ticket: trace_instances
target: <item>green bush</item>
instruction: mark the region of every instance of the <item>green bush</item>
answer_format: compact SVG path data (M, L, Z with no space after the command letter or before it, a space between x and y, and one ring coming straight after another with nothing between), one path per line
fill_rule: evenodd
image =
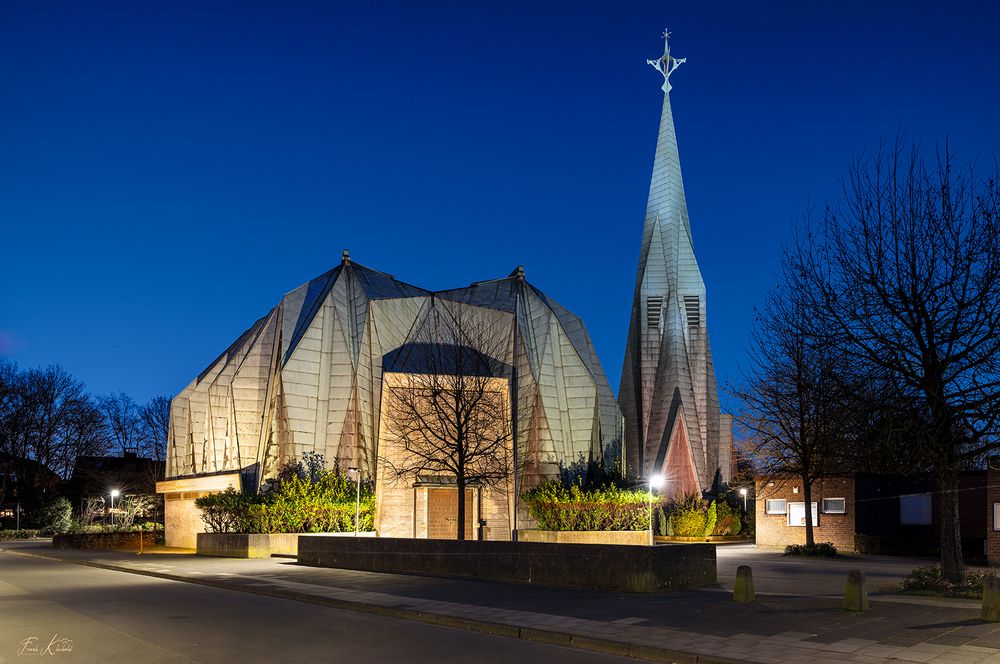
M734 510L725 500L716 501L717 518L714 530L712 534L720 536L737 535L741 532L742 527L741 516L738 511Z
M699 509L693 510L675 511L672 516L674 535L680 537L700 537L704 535L707 520L706 513Z
M717 509L716 502L712 501L710 504L706 514L705 526L702 534L706 537L711 536L715 531L717 520Z
M655 517L656 517L657 531L660 536L668 536L669 526L669 520L665 513L662 504L656 508Z
M5 541L25 539L30 539L39 536L39 531L34 529L26 530L27 529L16 530L10 529L12 530L0 530L0 541Z
M936 564L915 569L900 584L899 589L902 593L929 595L942 595L958 597L978 598L982 596L984 582L986 577L995 575L994 571L967 571L965 583L960 585L953 584L942 577L940 566Z
M27 513L25 521L29 527L39 530L41 535L49 535L67 532L72 524L72 507L68 500L61 496L52 496L43 499L32 509Z
M583 487L577 484L566 486L558 481L547 481L521 495L527 505L529 513L537 521L539 529L562 531L635 531L648 529L650 503L647 491L640 489L625 489L612 485L596 487Z
M355 530L355 504L357 487L354 482L334 471L316 470L314 461L306 472L284 469L281 477L268 492L261 495L244 494L232 489L195 499L195 504L202 512L202 518L209 532L270 533L346 532ZM375 497L370 482L361 482L359 528L363 531L374 530Z
M786 546L784 553L787 556L827 557L836 557L838 554L836 547L830 542L816 543L812 545L804 545L794 544Z

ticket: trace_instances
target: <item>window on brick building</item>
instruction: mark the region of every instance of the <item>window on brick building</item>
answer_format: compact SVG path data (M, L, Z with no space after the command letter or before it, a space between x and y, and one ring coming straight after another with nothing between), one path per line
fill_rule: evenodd
M915 494L913 495L903 495L899 497L900 517L900 525L932 525L932 502L930 494Z
M993 503L993 530L1000 531L1000 503Z
M786 512L786 499L773 499L766 501L765 510L766 514L780 514L784 515Z
M842 514L846 513L846 498L822 498L822 513L838 514Z
M804 502L793 502L788 504L788 508L787 525L794 527L805 527L805 523L806 515ZM811 502L811 518L813 527L819 525L817 502Z

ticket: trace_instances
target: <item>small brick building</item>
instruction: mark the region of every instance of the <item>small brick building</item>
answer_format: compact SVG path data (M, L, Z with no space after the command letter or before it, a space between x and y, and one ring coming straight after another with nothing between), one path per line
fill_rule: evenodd
M802 480L794 478L766 480L757 478L756 483L756 544L763 546L783 547L792 544L804 544L806 535L804 498ZM855 520L855 478L851 476L824 478L813 483L811 495L814 531L815 542L832 542L839 550L854 550Z
M906 476L856 473L817 479L812 488L812 507L815 542L833 542L839 550L881 554L918 555L935 555L939 548L939 520L940 494L934 477L925 474ZM989 545L989 559L1000 565L1000 485L1000 459L990 462L998 469L987 471L968 471L961 474L959 488L960 523L964 553L968 559L982 559ZM756 541L758 545L778 547L805 542L805 506L801 478L756 479Z

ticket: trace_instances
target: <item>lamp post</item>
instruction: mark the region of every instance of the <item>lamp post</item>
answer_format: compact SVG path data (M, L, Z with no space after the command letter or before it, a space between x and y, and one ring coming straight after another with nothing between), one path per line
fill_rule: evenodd
M110 505L111 521L112 528L114 528L114 499L120 495L119 490L115 489L110 492L111 501Z
M652 512L653 498L653 493L654 489L660 489L665 483L665 477L661 474L654 474L649 479L649 510L648 514L649 522L649 542L650 546L654 546L654 538Z
M744 513L748 512L747 511L747 500L748 490L744 487L739 489L739 494L743 497L744 505Z
M355 537L358 537L359 533L359 518L360 496L360 469L357 467L349 467L347 472L354 473L356 485L356 504L355 527Z

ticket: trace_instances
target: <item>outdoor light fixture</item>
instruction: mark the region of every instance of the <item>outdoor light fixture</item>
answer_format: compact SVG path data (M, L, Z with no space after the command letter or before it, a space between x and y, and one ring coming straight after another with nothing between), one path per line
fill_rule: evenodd
M745 487L739 489L739 494L743 497L744 503L744 511L746 514L747 508L747 498L748 492L746 488Z
M360 469L357 467L348 467L348 472L354 474L356 483L356 504L355 527L355 537L358 537L359 533L359 517L360 495Z
M653 496L654 489L658 490L664 486L666 482L666 478L661 474L654 474L649 479L649 542L650 546L654 545L654 538L652 512Z
M110 509L111 515L111 521L112 529L114 526L114 499L120 495L119 489L114 489L110 491L111 501Z

